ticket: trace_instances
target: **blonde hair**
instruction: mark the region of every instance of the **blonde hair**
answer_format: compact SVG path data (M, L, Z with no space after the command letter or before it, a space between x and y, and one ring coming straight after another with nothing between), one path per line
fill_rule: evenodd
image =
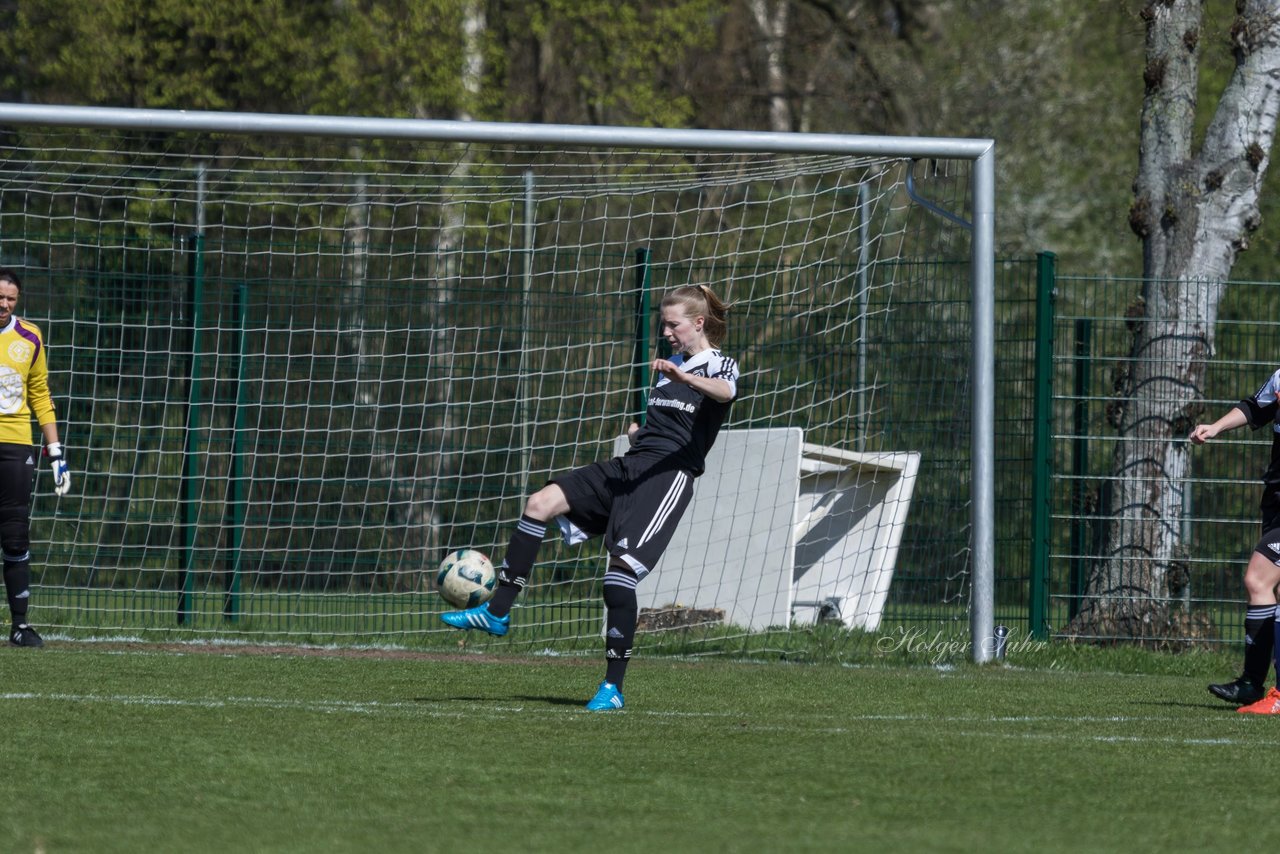
M676 288L664 295L661 304L662 308L679 305L688 317L702 316L704 320L704 333L711 345L718 348L721 344L727 331L726 317L730 306L722 301L707 285L688 285Z

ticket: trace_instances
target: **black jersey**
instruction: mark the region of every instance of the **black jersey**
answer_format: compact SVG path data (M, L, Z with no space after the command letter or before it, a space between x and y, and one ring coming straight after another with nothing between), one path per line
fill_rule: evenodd
M628 456L659 457L697 476L704 472L706 455L712 446L733 402L733 398L723 403L708 398L691 386L673 382L661 375L649 396L645 424L633 437ZM679 353L670 359L682 371L697 376L726 380L736 398L739 369L735 360L726 356L717 349L707 349L688 359Z
M1269 424L1272 428L1272 449L1270 463L1263 477L1264 487L1264 495L1263 504L1267 504L1269 495L1273 502L1280 502L1280 370L1276 370L1252 397L1244 399L1235 407L1241 410L1246 417L1248 425L1255 430Z

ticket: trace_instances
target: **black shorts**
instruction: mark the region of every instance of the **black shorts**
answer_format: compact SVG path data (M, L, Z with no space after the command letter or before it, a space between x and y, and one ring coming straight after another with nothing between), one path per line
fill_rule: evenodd
M1280 491L1270 485L1264 487L1262 499L1260 505L1263 532L1268 531L1274 528L1280 528Z
M566 541L570 544L603 535L607 551L632 569L640 579L650 572L666 549L692 497L694 476L687 470L665 466L646 465L643 460L624 456L586 466L551 479L564 493L571 509L558 520Z
M1280 526L1264 531L1254 550L1267 558L1275 564L1280 566Z

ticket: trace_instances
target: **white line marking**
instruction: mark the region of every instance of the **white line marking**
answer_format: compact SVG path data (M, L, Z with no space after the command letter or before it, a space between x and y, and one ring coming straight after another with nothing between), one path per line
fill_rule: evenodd
M674 710L627 710L629 716L672 718L732 719L735 730L790 732L796 734L846 735L857 731L845 726L821 725L835 721L845 724L864 722L908 723L922 721L944 724L991 724L999 729L950 732L948 738L991 738L1054 741L1089 741L1102 743L1175 744L1190 746L1229 746L1250 743L1246 740L1223 737L1136 736L1080 732L1066 733L1012 732L1000 725L1028 723L1071 724L1169 722L1166 716L1000 716L858 715L796 716L788 726L751 724L743 712L690 712ZM0 702L34 702L97 703L125 706L274 709L327 714L340 713L364 715L403 714L433 718L460 718L488 714L498 715L527 714L563 717L563 708L539 708L471 700L372 701L306 700L258 697L184 698L140 695L9 692L0 694Z
M990 731L986 732L957 732L952 735L960 737L994 738L1047 741L1091 741L1105 743L1124 743L1147 744L1151 743L1174 744L1188 746L1203 746L1234 745L1247 743L1237 739L1225 738L1201 738L1162 736L1137 736L1093 735L1081 733L1014 733Z

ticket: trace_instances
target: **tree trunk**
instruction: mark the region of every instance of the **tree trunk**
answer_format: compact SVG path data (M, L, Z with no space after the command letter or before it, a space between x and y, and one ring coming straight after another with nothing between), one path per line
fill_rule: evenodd
M430 347L428 392L430 408L442 412L440 421L428 434L419 463L407 477L412 498L406 505L404 554L406 567L410 572L419 567L417 587L429 590L434 576L433 555L439 555L442 545L440 534L441 520L437 507L445 500L438 493L438 485L458 467L458 454L449 449L450 438L458 428L452 405L455 347L449 331L448 308L455 298L462 273L462 246L465 198L454 202L445 188L437 252L439 256L438 276L434 284L433 340ZM483 40L487 26L483 4L477 0L470 0L465 5L463 22L464 62L461 71L462 104L454 118L463 121L473 120L471 109L479 98L484 69ZM464 183L471 170L473 152L464 145L458 149L458 161L453 170L453 179Z
M748 5L755 21L764 38L764 53L769 110L770 131L779 132L791 132L791 106L788 94L788 85L784 54L787 37L789 0L776 0L771 11L766 0L750 0Z
M1179 564L1189 434L1200 412L1206 363L1211 356L1219 303L1236 258L1259 223L1258 198L1274 138L1280 94L1280 0L1241 0L1231 34L1237 66L1220 100L1200 151L1193 151L1202 0L1158 0L1142 11L1147 27L1139 172L1129 222L1143 242L1144 286L1129 314L1133 340L1127 363L1116 374L1117 397L1108 408L1108 418L1118 431L1105 548L1086 583L1085 602L1066 634L1084 638L1130 638L1156 640L1187 636L1196 630L1186 615L1171 606L1183 574L1170 571Z

